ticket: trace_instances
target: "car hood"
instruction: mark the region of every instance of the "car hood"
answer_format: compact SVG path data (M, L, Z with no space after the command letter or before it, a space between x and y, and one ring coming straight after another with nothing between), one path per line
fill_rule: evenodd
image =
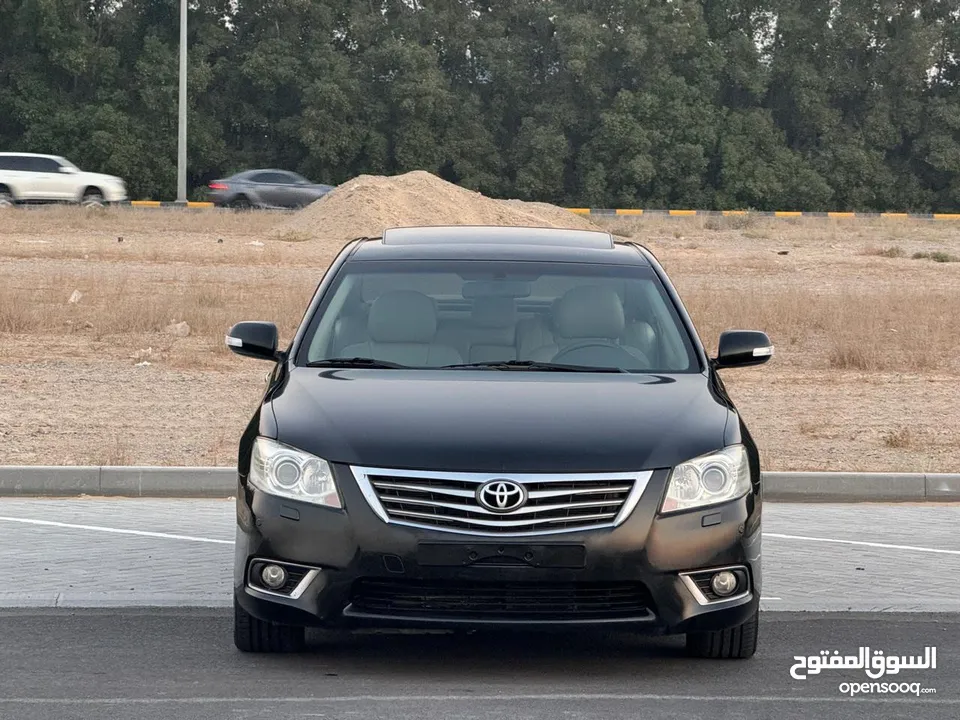
M387 468L487 472L571 472L637 470L668 467L724 446L724 430L732 411L711 389L705 374L667 376L536 372L527 371L314 369L294 368L271 400L277 440L335 462Z

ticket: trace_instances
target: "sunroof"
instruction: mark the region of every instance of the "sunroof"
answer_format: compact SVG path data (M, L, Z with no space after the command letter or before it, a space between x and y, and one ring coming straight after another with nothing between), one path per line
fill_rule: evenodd
M383 234L383 244L392 246L411 245L437 245L460 244L485 245L524 245L553 246L596 249L614 249L613 237L608 232L569 229L504 226L426 226L415 227L389 228Z

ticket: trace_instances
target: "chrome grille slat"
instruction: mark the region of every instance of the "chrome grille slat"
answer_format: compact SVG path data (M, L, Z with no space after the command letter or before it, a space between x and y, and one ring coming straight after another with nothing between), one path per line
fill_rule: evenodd
M559 497L567 495L584 495L610 493L628 493L632 486L628 484L599 489L583 489L561 490L533 490L528 492L531 499L539 499L555 497Z
M441 494L459 497L474 497L475 491L452 488L434 487L412 484L381 482L374 482L373 485L378 490L384 489L393 490L406 490Z
M353 466L351 470L366 500L381 519L386 522L454 533L503 537L563 533L614 527L624 521L637 504L651 476L651 471L610 473L497 474L383 469ZM499 513L491 511L477 502L478 491L485 482L505 479L521 485L526 493L526 503L511 512Z
M400 505L409 504L427 506L455 510L492 517L504 517L504 515L492 512L478 506L456 504L425 499L405 498L398 498L381 496L381 501L386 504L393 505ZM526 506L510 513L509 516L514 516L533 513L571 509L613 506L619 507L621 500L582 502L564 504ZM390 510L395 511L391 506Z
M425 518L433 520L442 519L455 519L461 524L476 525L484 527L515 527L557 522L557 518L517 520L484 520L472 518L454 518L410 511L392 510L392 514L404 517ZM565 523L573 519L577 521L610 519L615 517L616 513L592 514L573 518L561 518Z

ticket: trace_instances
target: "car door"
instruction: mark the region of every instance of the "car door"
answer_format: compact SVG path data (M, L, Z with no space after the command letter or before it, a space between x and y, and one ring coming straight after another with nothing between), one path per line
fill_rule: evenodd
M289 191L290 199L290 203L289 207L299 207L307 205L314 201L318 197L317 188L307 179L302 176L295 173L288 173L291 178L291 183Z
M51 183L51 192L55 194L57 200L74 201L79 199L83 188L79 186L78 177L80 170L63 158L59 158L50 160L56 167Z
M299 204L297 193L297 176L292 173L278 171L269 173L269 189L265 189L269 204L277 206L289 208L298 206Z
M19 155L6 156L4 164L10 177L10 181L15 197L20 201L30 201L35 199L39 190L38 174L34 170L32 163L33 158L29 156Z
M55 201L64 199L61 191L59 165L53 158L24 156L29 170L25 175L27 189L24 193L23 200L40 201Z

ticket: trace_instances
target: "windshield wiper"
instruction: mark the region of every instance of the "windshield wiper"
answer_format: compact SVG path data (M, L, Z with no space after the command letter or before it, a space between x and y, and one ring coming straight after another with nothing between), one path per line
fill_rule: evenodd
M400 369L408 368L409 366L386 361L382 361L367 357L357 357L347 358L331 358L307 362L306 367L314 368L316 367L349 368Z
M555 372L585 372L608 373L629 373L625 369L617 367L599 367L524 360L508 360L504 361L492 361L465 363L443 366L442 369L479 369L502 370L506 371L515 370L550 371Z

